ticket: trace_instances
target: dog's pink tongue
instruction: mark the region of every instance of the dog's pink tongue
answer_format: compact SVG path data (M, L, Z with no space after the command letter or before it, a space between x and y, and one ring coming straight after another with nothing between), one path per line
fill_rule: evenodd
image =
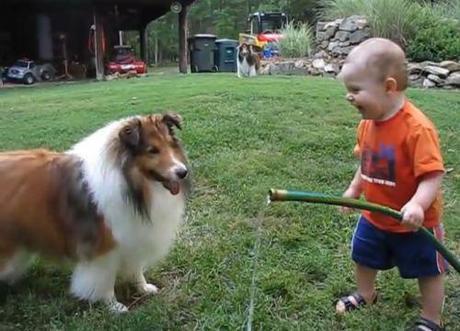
M172 195L177 195L180 191L180 185L178 181L170 181L164 184L164 186L170 191Z

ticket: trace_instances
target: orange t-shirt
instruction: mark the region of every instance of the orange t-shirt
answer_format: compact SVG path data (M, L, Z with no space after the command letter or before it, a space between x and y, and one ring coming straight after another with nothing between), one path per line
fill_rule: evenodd
M391 118L385 121L361 120L358 129L358 140L355 149L355 154L361 157L361 175L364 196L367 201L377 203L395 209L399 211L414 195L418 186L418 180L421 176L434 171L444 171L443 161L440 149L438 134L432 122L416 107L406 100L402 109ZM394 232L409 232L409 228L400 224L392 218L379 213L363 211L363 215L374 225L383 230ZM437 198L425 212L424 227L431 228L439 224L442 211L442 202L441 193L438 193Z

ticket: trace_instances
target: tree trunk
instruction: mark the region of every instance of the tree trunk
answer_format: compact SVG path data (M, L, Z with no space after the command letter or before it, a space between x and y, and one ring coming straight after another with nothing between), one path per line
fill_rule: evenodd
M188 24L187 15L188 7L184 5L178 17L179 23L179 71L182 73L187 73L188 61L188 47L187 43L188 29Z
M95 58L96 76L97 80L103 80L105 76L104 75L104 46L103 48L104 38L103 25L102 16L98 10L94 7L93 12L95 31L94 36L95 54Z
M158 41L158 37L159 36L155 35L155 44L154 57L155 65L158 65L159 54L158 49L159 45Z

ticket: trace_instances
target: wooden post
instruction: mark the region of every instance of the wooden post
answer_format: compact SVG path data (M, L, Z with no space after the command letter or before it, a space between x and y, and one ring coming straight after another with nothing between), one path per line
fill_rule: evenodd
M148 43L147 26L145 25L143 25L140 30L139 32L140 34L140 55L142 59L148 66L148 52L149 46L148 48Z
M182 73L187 73L188 63L188 47L187 43L188 31L188 23L187 16L188 6L184 5L178 17L179 23L179 71Z
M104 45L103 47L104 39L103 24L101 16L95 7L93 12L95 31L94 36L95 54L95 58L96 76L97 80L102 80L105 78L104 71Z

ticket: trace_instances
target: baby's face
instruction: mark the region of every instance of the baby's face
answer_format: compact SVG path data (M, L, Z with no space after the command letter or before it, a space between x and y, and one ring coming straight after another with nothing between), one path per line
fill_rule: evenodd
M343 67L339 77L342 79L347 90L346 98L360 113L364 119L379 120L383 119L385 115L385 106L387 96L385 92L385 84L377 79L372 72L365 70L364 66L351 62L345 64Z

